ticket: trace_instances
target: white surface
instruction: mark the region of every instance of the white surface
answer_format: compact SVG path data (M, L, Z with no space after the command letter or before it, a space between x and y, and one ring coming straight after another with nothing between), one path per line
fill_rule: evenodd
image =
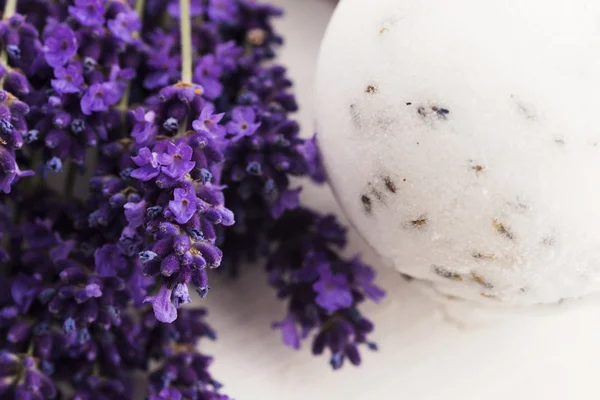
M521 317L483 326L467 322L448 321L430 299L405 283L393 270L380 268L379 283L390 293L382 305L369 304L366 312L374 321L377 328L372 338L381 346L378 353L363 352L364 362L361 368L344 367L340 372L331 372L326 357L311 357L308 341L298 353L283 346L279 332L270 329L271 322L284 316L284 310L266 284L266 277L257 267L250 267L238 282L217 281L213 276L212 290L206 301L210 311L209 320L219 332L219 341L201 346L216 358L212 371L217 379L225 384L224 391L241 400L368 400L375 399L442 400L597 400L600 396L600 387L597 383L600 370L600 308L580 307L542 316ZM299 117L306 136L310 135L312 125L313 85L318 45L333 7L332 3L322 0L276 0L287 9L287 17L278 24L288 43L279 60L289 66L302 109ZM306 188L305 199L325 210L338 211L328 191ZM364 250L368 261L376 262L365 246L353 233L352 252Z
M545 0L505 0L500 2L476 0L345 0L336 12L324 40L316 80L317 122L326 168L341 204L359 232L385 258L404 274L431 281L439 292L476 301L501 305L549 304L600 292L600 232L595 221L600 221L600 187L597 183L600 166L599 98L594 88L600 88L600 9L598 0L549 1Z

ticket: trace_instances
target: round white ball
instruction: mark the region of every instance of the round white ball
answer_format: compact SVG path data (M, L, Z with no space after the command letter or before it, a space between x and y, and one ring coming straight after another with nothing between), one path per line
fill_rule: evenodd
M352 223L378 253L406 275L433 282L436 290L450 296L509 305L554 303L600 291L600 2L589 0L556 1L536 0L343 0L337 9L322 45L317 78L317 131L326 169L337 197Z

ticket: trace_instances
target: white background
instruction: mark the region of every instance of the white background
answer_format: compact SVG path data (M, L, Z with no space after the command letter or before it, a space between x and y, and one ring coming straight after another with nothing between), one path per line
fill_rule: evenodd
M380 352L363 351L363 364L359 369L348 365L338 372L330 370L327 357L312 357L309 341L297 352L284 346L279 332L270 328L271 322L284 317L284 308L266 284L266 276L260 266L249 266L237 282L213 278L211 292L205 302L210 311L209 320L219 333L218 342L201 344L203 352L216 356L212 371L216 379L225 384L223 391L239 400L303 399L352 400L372 399L441 400L575 400L600 399L600 307L582 306L540 315L521 316L482 325L463 320L448 320L434 302L403 281L398 274L380 267L379 284L389 292L387 298L380 305L368 304L364 312L377 324L373 339L379 344ZM288 66L301 109L296 116L301 123L304 136L311 136L313 127L313 84L319 43L335 4L328 0L271 0L286 9L286 16L276 24L287 40L278 61ZM324 211L340 213L327 189L317 189L305 184L304 201ZM376 259L353 232L350 252L362 252L368 261L377 265ZM203 302L196 298L195 305Z

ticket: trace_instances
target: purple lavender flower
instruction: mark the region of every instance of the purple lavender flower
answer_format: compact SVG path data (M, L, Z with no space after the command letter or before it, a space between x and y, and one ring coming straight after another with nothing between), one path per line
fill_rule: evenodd
M53 70L56 78L51 81L52 86L57 93L61 95L75 93L80 93L84 84L83 72L81 64L76 62L68 64L66 67L58 66Z
M215 99L221 94L223 87L219 80L222 73L222 68L216 60L214 55L208 54L199 59L194 70L194 81L200 84L204 89L205 96L210 99Z
M178 388L168 387L167 388L163 388L159 393L150 395L149 400L180 400L182 399L182 395Z
M364 291L365 295L375 302L379 302L385 295L385 291L374 284L374 281L376 274L372 267L364 264L359 257L354 257L351 261L354 283Z
M374 283L372 270L358 260L347 261L337 254L345 241L345 231L330 218L320 216L298 206L298 190L290 187L290 176L323 177L315 141L301 139L298 126L287 114L297 109L284 68L267 62L282 39L271 28L270 18L280 13L272 6L237 0L192 0L192 16L202 17L191 25L196 55L193 83L180 81L183 58L177 23L164 25L158 20L165 10L179 16L177 1L153 0L146 4L143 28L129 1L77 0L69 2L18 3L27 16L7 15L0 23L0 35L11 66L0 66L5 90L0 90L0 189L11 194L0 202L0 236L9 247L0 250L0 315L0 348L14 349L4 365L0 354L0 387L1 397L96 399L128 400L136 396L128 377L139 371L147 373L150 398L226 399L208 371L212 358L197 352L198 339L216 335L203 321L204 311L180 307L190 301L189 284L204 298L209 290L208 274L212 268L260 255L268 257L269 282L288 303L285 319L273 326L280 328L286 344L297 349L312 333L314 354L330 351L330 364L337 369L345 362L360 363L359 346L376 347L366 339L374 327L357 309L366 298L379 300L384 293ZM86 201L73 200L69 182L62 196L42 181L28 187L18 178L32 173L18 169L17 163L45 174L49 171L73 170L73 164L96 171ZM98 162L95 167L84 162L87 146L98 146ZM8 215L4 201L18 204L18 218ZM235 218L225 205L236 210L237 227L225 230ZM130 103L144 105L131 114ZM348 290L351 302L341 301ZM38 28L44 32L40 43Z
M209 0L208 10L208 14L211 19L218 22L225 21L235 21L237 17L238 7L237 3L233 0Z
M135 178L143 181L147 181L157 176L160 172L159 165L157 157L157 153L152 152L146 146L139 151L138 155L131 158L139 168L136 169L131 172L131 176Z
M105 0L75 0L75 6L69 6L68 10L71 16L77 20L82 25L89 27L100 25L104 23L105 5Z
M145 146L154 141L157 133L157 128L155 122L155 117L156 115L154 111L145 112L142 107L138 107L133 113L135 121L131 135L139 146Z
M145 299L143 303L151 303L154 311L154 314L159 321L166 323L171 323L177 319L177 308L173 303L171 299L172 294L172 290L167 288L163 284L160 288L156 296L150 296Z
M176 180L180 179L194 168L195 162L191 161L192 153L192 148L187 145L183 145L179 146L169 142L167 146L167 152L158 154L157 157L158 162L162 165L161 170L164 173L168 176Z
M191 299L189 294L187 285L180 283L178 284L177 284L173 292L173 297L174 303L176 308L180 308L180 306L187 303L191 303Z
M136 74L134 70L130 68L126 68L122 69L117 64L113 64L110 71L109 78L110 81L115 83L120 98L124 93L129 82L134 78Z
M107 25L112 34L117 38L121 40L126 43L132 43L134 40L132 36L133 33L139 31L141 28L141 22L136 12L129 10L131 11L122 12L118 14L115 18L108 21Z
M222 67L224 71L230 73L234 71L238 66L238 58L243 52L242 48L237 45L235 41L231 40L224 43L220 43L216 46L215 51L215 56L217 60Z
M304 141L304 143L298 146L297 151L302 154L306 161L308 169L307 173L313 180L319 183L324 183L326 180L325 172L322 163L321 157L318 150L317 141L317 137L315 133L311 139Z
M173 214L176 221L180 224L185 224L190 220L196 211L198 206L198 200L195 193L182 188L178 188L174 190L174 199L169 202L169 209Z
M142 200L136 203L130 202L124 204L125 216L131 228L137 228L143 224L145 217L147 208L147 204L145 200Z
M48 64L53 67L59 67L64 65L68 61L77 53L78 45L74 32L65 24L58 24L53 26L49 26L44 32L44 37L45 47L44 45L45 58Z
M316 303L331 314L339 309L348 308L352 303L352 296L346 277L341 274L334 274L327 269L320 270L320 280L313 285L313 288L317 294Z
M11 193L11 185L17 180L22 177L32 176L34 172L29 170L21 171L18 166L12 153L0 145L0 189L5 193Z
M53 381L40 371L40 366L34 358L29 356L22 356L3 350L0 354L0 392L5 398L26 399L54 399L57 395L57 389Z
M227 125L227 132L235 136L233 140L238 140L244 137L254 134L261 124L260 122L255 122L256 118L256 114L251 107L235 107L232 112L232 120Z
M115 83L111 82L105 82L103 83L95 83L89 87L81 99L81 110L85 115L89 115L93 112L107 111L111 105L115 104L121 99Z
M20 308L20 312L25 313L27 312L38 293L41 286L40 280L23 274L19 274L12 283L11 292L12 297L16 305Z
M193 129L199 132L205 132L212 133L219 137L223 133L223 129L219 122L223 119L224 113L215 114L214 112L215 110L213 104L207 104L202 110L197 120L193 121L192 125Z
M297 350L300 348L300 336L299 336L293 314L289 314L283 321L279 322L273 324L273 328L277 328L281 330L283 340L284 344Z
M117 246L113 244L107 244L96 250L94 254L96 270L99 276L107 277L116 276L118 271L124 267L126 263Z
M281 217L286 210L292 210L298 207L299 203L299 198L300 188L295 190L285 190L279 193L279 197L275 200L271 206L271 216L275 219Z

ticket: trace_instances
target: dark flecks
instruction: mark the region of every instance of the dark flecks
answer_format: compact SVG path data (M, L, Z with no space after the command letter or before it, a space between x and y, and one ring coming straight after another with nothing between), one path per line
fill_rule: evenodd
M550 237L545 237L541 240L541 244L550 247L555 245L556 240L554 237L548 236Z
M433 106L431 107L432 111L436 112L438 116L445 119L450 112L448 109L444 108L440 108L436 106Z
M424 215L422 215L417 218L417 219L410 221L410 225L414 228L417 229L421 229L425 227L427 225L428 221L427 217Z
M481 165L478 164L471 167L471 168L478 176L481 172L482 173L485 171L485 167Z
M376 86L372 85L368 85L365 89L365 93L372 94L378 93L377 92L378 90Z
M555 138L554 141L557 145L562 146L566 145L565 144L565 143L564 139L560 138Z
M479 294L481 295L481 296L485 298L493 299L497 297L495 295L483 292Z
M447 279L449 279L457 281L462 281L463 279L461 275L457 273L448 270L441 266L436 265L432 265L433 272L437 275Z
M473 272L471 274L471 279L475 282L479 284L488 289L492 289L493 287L493 285L487 281L481 276Z
M414 280L414 279L416 279L411 276L403 273L401 273L401 276L405 281L410 282Z
M366 212L369 214L372 212L372 201L370 197L366 195L362 195L361 197L361 201Z
M528 205L523 203L517 198L517 203L509 202L507 204L512 207L517 211L521 213L523 213L529 210L529 206Z
M371 192L379 202L381 202L385 204L385 202L383 198L382 194L380 191L373 187L371 187Z
M513 233L509 231L507 227L497 219L494 219L492 222L494 229L500 234L506 238L512 240L515 238Z
M430 115L434 115L436 116L440 119L447 119L447 117L450 112L447 108L439 107L435 105L430 107L420 106L417 108L417 112L421 117L426 118L430 116Z
M407 107L408 106L412 105L412 102L407 102L405 103Z
M520 112L529 120L535 120L536 116L522 103L513 95L511 95L511 97L516 104L517 107Z
M480 260L484 260L491 261L495 259L495 257L494 255L490 253L491 254L480 252L473 252L472 255L473 258Z
M389 176L387 176L383 178L385 186L387 190L393 193L395 193L397 192L397 188L395 184L391 179Z
M360 128L362 124L361 125L360 113L358 109L357 108L356 104L351 104L350 106L350 110L351 118L354 124L357 128Z

